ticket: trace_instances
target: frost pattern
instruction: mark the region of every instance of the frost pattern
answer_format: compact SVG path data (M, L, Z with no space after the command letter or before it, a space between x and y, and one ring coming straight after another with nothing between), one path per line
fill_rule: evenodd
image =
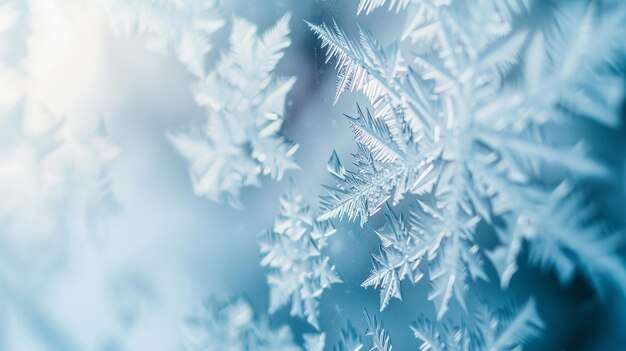
M602 285L608 283L614 285L622 295L626 297L626 267L617 253L621 246L621 232L617 233L611 232L601 220L601 215L595 205L583 191L575 188L567 181L560 184L553 192L544 204L540 205L537 210L541 215L529 217L520 216L510 235L510 245L497 248L491 256L497 268L505 270L501 274L505 285L518 267L514 259L524 240L531 244L529 255L530 262L544 270L553 269L563 284L569 284L577 271L583 273L599 292L606 290Z
M334 351L351 351L360 350L364 347L362 343L360 335L356 331L350 321L347 321L346 327L341 330L340 340L338 342L334 347Z
M216 68L199 82L194 90L197 103L206 108L207 119L182 131L169 134L169 139L189 164L194 192L217 202L226 202L235 207L241 207L239 193L243 187L252 185L260 186L260 176L265 175L280 181L285 172L298 168L291 158L299 146L283 138L280 133L284 120L283 115L286 96L295 82L295 78L277 77L274 73L277 64L290 44L288 23L290 16L286 14L277 24L259 37L256 27L243 19L235 18L230 41L231 47L230 52L222 56Z
M112 27L119 32L128 35L142 35L148 38L147 46L161 52L174 52L179 60L196 76L201 77L205 75L205 57L212 48L208 37L224 25L223 15L216 0L111 0L109 4L109 10Z
M388 206L385 214L386 224L375 232L381 241L379 255L372 254L373 267L369 277L363 282L362 287L373 286L380 289L381 301L381 311L387 306L392 298L402 298L400 284L405 279L415 285L424 275L419 269L421 262L426 262L430 268L431 292L428 299L434 301L438 318L441 319L447 311L449 300L453 297L466 309L465 296L469 287L466 283L468 273L473 278L479 277L487 281L487 276L483 270L481 258L478 254L478 246L471 241L467 233L474 229L477 220L465 224L459 235L449 235L450 225L440 222L442 217L435 206L435 198L420 198L418 206L410 208L408 220Z
M530 242L538 262L560 260L553 264L561 276L571 276L572 267L557 250L574 250L574 257L591 257L599 251L613 259L596 260L605 274L609 268L615 273L602 275L623 288L624 263L614 256L616 248L602 243L602 235L586 235L581 223L571 222L585 210L571 207L569 215L550 218L568 222L541 221L543 205L558 192L562 180L574 181L607 177L609 168L588 156L586 148L579 135L562 135L557 132L583 120L612 127L618 123L622 84L617 73L625 57L626 46L618 37L626 28L626 6L613 2L574 1L548 5L544 2L508 0L440 1L361 1L359 10L367 13L381 6L406 11L408 18L401 39L383 48L369 31L361 30L356 41L336 25L310 25L327 49L327 61L335 57L338 70L337 99L345 91L357 90L366 95L372 106L372 113L359 108L357 116L348 118L359 148L354 157L355 170L346 170L334 152L327 166L336 182L321 199L321 219L360 218L361 226L388 201L395 206L408 195L418 203L410 211L408 224L391 209L387 211L387 224L377 232L382 244L380 255L374 255L372 275L362 285L381 287L381 310L392 297L401 298L399 282L407 278L414 283L422 277L417 267L424 258L430 263L431 298L435 303L439 320L446 314L452 296L463 306L469 278L485 278L483 259L489 259L476 243L476 228L479 221L494 226L494 217L504 221L504 228L497 227L501 246L496 264L503 287L514 273L522 239ZM569 241L598 241L595 245L567 245L554 228L569 228ZM514 235L517 229L535 234ZM594 282L596 271L587 273ZM542 245L542 241L561 245ZM502 255L501 248L511 250Z
M255 319L252 307L242 298L238 298L231 301L225 302L210 301L202 306L187 322L190 335L190 340L187 350L217 351L302 351L294 342L292 334L288 326L283 326L276 328L272 328L266 319Z
M268 230L261 245L262 265L269 267L268 282L270 286L270 301L269 312L272 313L291 302L291 315L305 317L310 324L318 329L319 300L324 290L329 289L331 285L342 281L322 250L326 247L328 238L335 233L335 228L328 222L316 221L309 207L303 204L302 196L297 191L292 181L289 191L280 198L280 213L276 219L272 230Z
M454 325L450 320L434 322L423 316L419 317L411 326L414 336L421 341L420 350L439 351L469 351L492 350L504 350L521 349L521 345L540 335L543 325L536 311L535 304L532 299L520 310L510 306L503 307L494 311L489 309L486 304L479 304L473 312L473 318L471 324L464 322L459 325Z
M384 328L383 324L374 316L372 319L366 311L365 313L366 321L368 326L365 335L370 337L371 341L370 351L391 351L392 349L391 339L388 333ZM334 348L334 351L356 351L364 349L364 345L359 334L356 331L350 321L347 321L346 327L341 330L340 339Z

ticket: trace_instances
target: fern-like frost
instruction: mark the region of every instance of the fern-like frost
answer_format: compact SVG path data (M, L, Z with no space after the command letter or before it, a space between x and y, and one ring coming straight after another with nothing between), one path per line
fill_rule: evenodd
M336 232L330 223L317 221L314 217L309 207L303 204L302 196L297 191L292 181L289 191L280 200L281 209L272 229L267 232L261 245L262 265L269 267L268 282L270 286L270 301L269 312L273 313L284 305L291 304L291 315L305 317L310 324L318 329L319 300L323 292L332 285L341 281L329 259L324 253L328 238Z
M274 70L290 43L288 23L290 18L287 14L260 37L255 26L243 19L235 18L230 40L231 50L222 56L215 70L202 78L195 88L195 96L197 103L206 108L206 120L168 135L171 142L188 163L194 192L217 202L225 202L235 207L241 207L239 196L242 187L260 185L260 177L264 175L280 181L286 172L298 168L292 158L299 146L279 135L284 121L283 116L286 96L295 82L295 78L276 77Z
M389 334L385 329L382 322L377 319L376 316L371 317L366 311L365 313L365 317L367 324L365 335L369 337L371 341L369 349L371 351L391 351L393 347L391 341ZM355 351L366 350L365 346L362 341L360 334L356 330L350 321L347 321L346 327L341 329L340 338L333 350L336 351Z
M544 328L543 323L537 313L535 303L531 300L519 310L511 306L506 306L496 310L492 310L485 304L479 304L473 312L474 317L470 323L466 322L455 325L452 321L434 322L423 316L419 317L411 326L414 336L421 341L420 351L457 351L504 350L521 349L523 344L538 337Z
M294 342L292 334L288 326L273 328L266 319L255 318L253 309L245 299L239 298L226 302L210 301L205 304L191 317L187 321L187 327L189 334L189 339L185 349L192 350L215 351L232 350L267 351L302 351Z
M615 256L616 250L599 235L590 235L581 223L575 225L563 215L554 215L545 220L546 206L564 180L604 179L611 174L607 166L588 156L588 148L575 132L565 137L554 132L585 120L614 127L619 119L623 82L615 73L621 69L616 60L624 59L626 47L613 36L626 30L626 7L614 3L598 4L589 0L549 5L535 1L510 0L436 1L361 1L359 11L368 13L380 7L407 12L407 21L400 40L382 48L371 33L361 29L354 39L336 25L309 25L327 49L327 60L335 59L338 70L337 99L345 91L360 91L369 99L373 112L358 109L357 116L348 118L358 146L353 169L345 168L334 152L327 166L335 181L321 198L321 219L360 219L361 226L387 202L394 206L407 197L416 203L407 222L388 208L386 226L376 232L382 243L379 255L372 255L373 270L363 285L381 288L381 310L395 297L401 299L400 282L405 279L415 283L420 279L419 262L428 261L432 290L428 298L435 303L438 320L444 317L453 296L466 311L465 298L469 277L487 279L483 269L485 259L494 261L504 287L515 273L523 241L529 241L536 263L554 266L565 282L575 270L573 260L558 253L559 246L551 244L562 240L553 228L569 228L568 242L587 242L571 249L578 258L597 251L610 256L589 277L593 283L600 275L622 287L623 262ZM476 243L478 222L494 225L494 217L501 223L496 226L501 240L493 254L485 255ZM576 217L585 210L571 206L567 216ZM532 227L533 234L517 234ZM608 30L608 25L622 30Z

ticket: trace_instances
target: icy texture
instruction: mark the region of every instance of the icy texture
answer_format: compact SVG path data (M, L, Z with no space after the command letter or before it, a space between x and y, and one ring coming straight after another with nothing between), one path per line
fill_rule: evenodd
M268 230L261 245L262 265L271 268L267 279L270 286L270 299L269 312L272 313L291 302L291 315L305 317L310 324L318 328L319 305L321 294L333 284L342 282L328 258L324 252L329 237L334 234L335 230L329 222L317 221L309 207L303 204L302 196L297 191L292 181L289 191L280 198L280 213L276 219L272 230Z
M216 0L110 0L109 5L109 10L112 27L121 33L129 35L139 35L146 36L148 40L147 44L150 48L162 52L174 52L178 59L194 74L199 77L203 77L205 73L205 57L210 51L212 47L208 37L224 25L223 15Z
M252 185L260 186L260 176L265 175L280 181L285 172L298 168L291 158L299 146L283 138L280 133L284 120L283 116L286 96L295 82L295 78L277 77L274 72L277 64L283 56L283 50L290 45L288 24L290 16L286 15L260 37L255 26L241 18L234 18L230 42L231 50L222 56L215 69L200 81L194 90L196 101L206 109L206 120L178 132L169 134L169 139L188 163L195 193L218 202L226 202L235 207L241 207L239 193L243 187Z
M600 252L609 258L598 260L596 271L581 267L593 282L601 276L623 288L624 263L615 254L615 247L602 243L606 235L588 234L582 223L571 220L585 214L584 206L567 208L572 212L545 220L544 204L559 193L562 180L602 179L609 176L608 167L589 157L579 135L557 133L581 120L612 127L618 123L623 86L617 74L626 56L626 45L618 37L626 28L626 7L622 3L585 1L552 3L515 0L433 1L362 1L358 10L368 12L383 6L407 13L407 21L400 39L384 49L368 31L360 30L357 41L335 25L310 25L327 49L327 60L336 59L339 76L336 92L337 99L345 91L357 90L366 95L372 106L372 113L359 108L357 116L348 118L358 144L354 170L345 170L335 153L327 165L336 182L321 199L321 219L342 218L359 219L362 225L387 202L395 206L408 195L419 204L411 209L408 224L389 208L386 226L377 232L382 241L381 254L373 256L373 272L363 285L381 287L381 310L392 297L400 298L400 280L407 279L414 283L422 277L417 267L423 259L429 261L432 290L429 298L434 301L439 320L446 314L452 296L465 308L464 297L468 288L468 277L486 279L483 260L493 257L504 287L514 273L522 241L528 241L539 265L553 264L565 282L574 270L571 257L591 257ZM486 255L476 243L477 225L481 221L496 228L500 241L494 254ZM567 245L579 241L596 241L595 245ZM573 250L566 258L557 250ZM568 233L558 231L554 228L569 228Z
M511 306L507 306L494 311L490 310L486 304L479 304L473 312L473 319L471 324L463 323L456 325L449 321L441 322L434 322L422 316L410 326L416 338L421 341L420 350L425 351L471 351L494 350L518 350L526 342L540 335L543 325L535 309L535 303L531 300L519 311Z
M517 268L517 264L514 258L521 249L522 242L527 241L531 244L529 256L530 262L545 270L553 269L563 284L570 284L577 271L581 271L600 294L612 286L619 291L622 297L626 297L626 268L623 261L618 254L622 241L622 232L613 233L604 225L597 208L581 190L573 188L569 182L562 182L552 193L545 203L538 206L537 211L540 215L530 217L520 216L515 226L508 236L510 244L496 249L491 255L492 259L503 278L502 282L506 285Z
M372 256L373 268L369 277L362 285L365 287L372 286L381 288L381 311L389 304L391 298L401 298L400 282L405 279L415 285L424 275L419 269L420 263L425 260L430 268L431 291L429 299L434 301L439 318L443 317L448 308L449 301L453 296L465 308L465 296L469 288L466 282L468 273L474 278L478 277L488 279L482 268L482 262L478 252L478 246L472 242L468 234L474 227L477 221L466 223L458 235L447 235L450 225L438 222L441 215L433 205L434 200L431 196L430 201L423 197L419 202L419 206L411 208L408 220L405 220L402 214L396 214L389 206L386 211L386 224L375 232L381 240L380 253Z
M341 329L341 336L339 342L334 346L334 351L352 351L361 350L364 346L362 343L360 335L356 331L350 321L348 321L346 327Z
M374 316L372 319L366 311L365 316L367 324L367 328L365 335L370 337L371 340L370 351L391 351L392 349L391 339L388 333L384 328L383 324ZM341 335L340 339L334 348L334 351L354 351L365 350L365 347L361 340L360 336L356 331L350 321L348 321L346 327L341 329Z
M211 301L202 306L187 322L190 338L186 350L219 351L302 351L294 342L292 334L288 326L283 326L276 328L272 328L266 319L255 319L253 309L242 297L231 301L220 303L216 301Z
M370 337L372 342L370 349L370 351L391 351L392 347L391 340L388 332L384 328L383 323L374 316L371 318L367 312L365 312L366 319L368 327L366 333L366 335Z
M289 350L384 351L403 349L477 351L540 348L582 348L621 349L626 276L621 211L624 199L623 183L623 142L624 101L626 4L617 0L371 0L351 1L357 13L392 12L367 20L387 38L395 28L388 21L407 19L396 40L383 47L368 30L344 31L358 16L343 16L341 27L332 23L311 26L338 67L337 100L350 90L362 93L370 100L347 119L357 143L353 166L342 163L345 144L321 112L327 107L324 69L320 69L309 35L290 39L288 14L264 34L230 9L264 26L282 15L284 8L295 5L293 25L303 27L302 18L328 18L350 3L283 1L222 3L211 0L3 0L0 5L0 349L105 350L170 348L181 340L178 327L190 298L210 292L221 296L244 291L254 300L265 299L269 287L269 317L257 318L244 298L206 304L189 322L189 350ZM319 184L319 160L328 157L327 169L333 179L317 216L293 187L280 199L280 214L262 239L253 236L272 219L259 209L277 198L270 186L241 203L242 189L281 178L297 167L292 157L298 146L282 138L283 117L295 79L275 73L293 39L286 68L302 75L309 89L300 92L294 112L305 111L290 131L309 149L300 158L302 184ZM194 82L192 94L204 117L166 135L189 167L193 188L198 195L254 213L213 206L209 212L185 191L185 177L169 168L178 156L167 152L164 129L172 117L153 112L187 108L189 80ZM117 208L109 171L119 151L106 134L107 123L124 153L112 169L129 211L113 222L114 233L92 247L91 242ZM176 58L166 61L111 37L100 20L108 15L114 28ZM389 330L367 313L358 333L350 324L340 333L337 322L357 310L378 306ZM358 236L373 233L379 241L369 273L357 256L372 249L372 242ZM534 295L524 307L500 306L500 296ZM212 35L231 34L226 50L211 55ZM331 221L343 218L358 222L340 224L358 233L337 237ZM259 260L267 274L268 287L257 280ZM336 143L337 151L326 153L325 142ZM411 328L405 320L422 314ZM100 108L114 119L96 116ZM488 300L475 303L481 291ZM360 285L377 291L355 291ZM409 293L408 284L420 284Z

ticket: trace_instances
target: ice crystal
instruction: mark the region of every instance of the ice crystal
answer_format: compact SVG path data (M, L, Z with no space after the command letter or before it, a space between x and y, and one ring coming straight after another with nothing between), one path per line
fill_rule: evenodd
M370 351L391 351L392 349L391 339L388 333L384 328L383 324L374 316L372 319L366 311L365 313L366 321L368 326L365 335L370 337L371 341ZM359 334L356 331L350 321L347 321L346 327L342 329L340 339L334 347L334 351L355 351L364 350L364 345Z
M365 314L368 327L366 331L366 335L370 337L372 341L372 344L369 351L391 351L392 347L391 340L389 334L385 329L382 322L377 319L376 316L370 317L366 311Z
M238 298L231 301L225 302L210 301L205 304L187 321L190 337L188 350L223 351L302 351L294 342L292 334L288 326L273 328L265 318L260 319L255 318L253 309L245 299Z
M318 328L319 302L322 293L332 285L341 281L329 259L324 252L329 237L335 233L335 229L329 222L317 221L309 207L303 204L302 197L291 182L290 190L280 198L280 213L276 219L272 230L268 230L261 245L262 265L269 267L268 282L270 286L270 301L269 312L273 313L281 307L291 303L291 314L306 318L311 325Z
M334 351L356 351L360 350L364 347L362 343L360 335L356 331L350 321L347 321L346 327L341 329L341 334L340 339L334 348Z
M553 192L544 204L539 205L534 216L520 216L514 228L509 232L503 234L508 245L497 248L491 255L497 269L501 270L502 283L506 286L517 267L516 257L524 240L530 243L529 261L543 270L554 269L561 282L565 284L570 283L577 271L583 273L596 288L599 293L606 290L602 285L607 283L615 288L626 298L626 267L619 255L621 244L621 233L614 233L602 222L600 213L597 208L580 189L574 189L569 182L563 182Z
M417 268L423 258L434 264L429 273L433 289L430 299L435 301L439 320L445 315L452 295L463 307L467 276L486 278L482 262L485 257L476 243L476 228L480 220L492 225L494 216L504 220L500 246L513 247L506 268L498 266L504 284L514 272L519 243L510 237L514 227L525 218L543 218L542 208L563 179L589 179L608 176L608 167L587 156L586 148L577 134L557 135L555 130L571 127L582 120L613 126L618 122L623 83L615 74L626 55L626 46L616 37L626 29L626 7L611 1L598 3L590 1L551 3L515 0L432 1L380 1L362 0L358 11L369 12L384 5L407 13L407 22L400 40L383 48L369 31L360 29L357 41L336 25L310 25L327 49L327 61L335 57L338 70L337 99L344 91L357 90L366 95L372 106L372 114L359 108L357 116L348 118L358 145L354 171L345 169L335 153L327 165L336 182L321 199L321 219L341 218L360 219L362 225L389 200L394 206L407 196L417 199L418 207L412 209L408 225L392 211L388 211L386 227L377 233L383 242L380 255L373 256L374 270L364 285L381 287L381 308L386 307L391 297L401 297L398 283L406 277L415 283L421 276ZM549 226L532 229L547 241L554 240ZM580 226L570 225L569 236L588 237ZM623 271L623 263L616 258L611 264ZM591 247L577 246L577 250L605 247L599 244ZM547 225L549 221L533 220L537 224ZM539 256L549 257L552 248Z
M510 305L492 311L485 303L479 304L473 312L473 318L471 323L463 322L458 325L449 320L434 322L423 316L419 317L411 326L415 337L421 341L420 350L425 351L462 351L505 350L520 349L523 344L539 336L543 328L543 324L536 311L535 304L531 299L520 311Z
M216 68L199 82L195 90L196 101L206 109L207 117L200 125L194 125L182 132L170 133L169 138L179 152L188 161L195 193L219 202L227 202L236 207L240 207L239 195L241 188L251 185L260 185L260 175L267 175L279 181L287 171L298 168L292 158L298 147L282 137L280 133L284 120L283 116L286 96L295 82L295 78L277 77L274 72L277 64L283 56L284 49L290 45L288 24L290 16L286 15L261 36L257 35L257 27L242 19L235 17L230 42L230 52L222 56Z
M482 262L478 252L478 246L473 242L470 234L477 222L476 220L465 223L460 227L455 227L442 216L441 212L437 207L433 196L420 198L418 206L410 208L408 221L403 215L395 213L391 207L387 205L385 226L375 231L381 242L380 253L371 257L373 266L370 276L362 283L364 287L372 286L381 288L381 310L387 306L392 298L402 298L400 284L405 279L415 285L424 275L419 269L421 262L426 262L430 267L430 277L432 289L429 299L434 301L440 319L448 309L449 300L453 297L465 308L465 295L468 288L467 277L488 279L482 268ZM451 235L450 230L458 231Z

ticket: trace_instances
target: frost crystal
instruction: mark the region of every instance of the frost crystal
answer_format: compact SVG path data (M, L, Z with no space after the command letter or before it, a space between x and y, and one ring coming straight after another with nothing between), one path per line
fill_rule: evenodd
M188 350L219 351L302 351L294 342L292 334L288 326L282 326L278 328L272 328L266 319L255 319L253 309L242 297L225 303L220 303L212 301L205 304L187 322L191 339L187 348Z
M496 268L501 271L502 281L505 286L518 267L514 259L521 247L522 241L528 241L531 245L529 255L530 262L545 270L553 268L562 283L570 283L577 271L583 273L599 292L604 291L602 284L606 282L613 285L626 298L626 266L617 253L621 244L621 233L611 233L602 222L599 211L580 189L574 189L569 182L563 182L553 192L544 204L538 205L536 216L520 216L513 230L505 235L510 245L498 247L491 255Z
M377 320L376 315L371 319L369 315L366 311L365 314L368 328L365 335L370 336L372 342L372 346L370 347L370 351L391 351L392 349L391 340L388 332L384 328L382 322Z
M453 296L465 308L465 294L469 287L466 282L468 274L473 278L487 279L482 267L477 245L473 243L471 234L477 221L471 221L456 229L452 224L448 222L436 206L433 196L427 197L420 197L419 206L410 208L408 221L402 214L396 214L391 207L387 205L385 226L375 231L381 242L380 253L372 256L373 268L369 278L361 285L365 287L372 286L381 288L381 310L387 306L391 298L401 298L400 282L406 279L414 285L425 275L419 271L420 262L426 261L430 267L430 277L432 289L429 299L434 300L438 314L438 318L442 318L448 308L449 301ZM450 233L451 229L459 232Z
M366 320L368 327L365 334L371 338L371 345L369 349L371 351L391 351L392 349L391 339L388 333L384 328L382 322L378 321L376 317L370 318L369 314L365 311ZM334 348L334 351L355 351L364 350L364 345L361 340L361 338L352 325L348 320L346 327L341 329L341 335L340 339Z
M470 324L464 322L459 325L455 325L449 320L442 322L434 322L425 317L421 316L412 324L411 328L416 338L421 341L420 350L439 351L469 351L521 349L521 345L530 340L539 336L543 328L543 324L537 314L534 301L530 300L520 311L510 306L504 307L494 311L489 309L486 304L479 304L473 313L473 318Z
M358 116L348 118L359 148L354 157L356 170L346 170L334 152L327 167L336 181L322 198L320 219L342 218L359 219L362 225L388 201L395 206L408 195L419 203L412 210L408 224L389 209L386 226L377 232L382 242L381 254L373 256L373 273L362 285L381 287L381 309L394 297L400 298L399 282L407 277L412 283L420 279L419 264L424 259L432 263L430 278L433 288L430 298L436 304L439 320L445 315L452 296L463 306L468 276L486 278L482 260L487 257L476 243L476 226L481 221L498 229L502 246L511 249L506 259L493 254L504 286L514 271L521 238L531 243L531 250L540 250L543 241L563 243L549 223L567 218L559 215L543 222L543 206L564 179L581 180L607 177L609 168L588 156L580 137L574 133L564 135L558 131L584 121L612 126L618 123L623 84L617 73L626 55L626 45L617 37L626 30L626 6L613 2L577 1L549 5L544 2L515 0L429 1L381 1L362 0L358 11L368 12L385 5L391 10L405 10L408 16L401 40L383 48L370 32L361 29L356 41L336 25L310 25L327 49L327 61L335 57L338 70L337 99L345 91L357 90L366 95L372 106L372 112L358 109ZM616 258L600 262L605 273L611 264L616 274L604 274L621 286L623 262ZM598 243L587 247L576 245L574 255L585 258L593 250L614 254L607 245ZM601 239L585 234L581 226L570 223L568 235L571 241ZM555 265L562 276L569 276L564 260L553 254L553 247L536 256L560 260ZM515 237L514 228L531 220L533 233ZM493 225L496 216L504 228ZM581 208L571 210L573 217Z
M276 77L274 71L283 54L283 50L290 45L288 34L289 15L286 15L259 38L255 25L235 17L230 41L231 47L230 52L222 56L216 68L199 82L195 90L196 101L206 109L207 117L201 124L192 126L181 132L169 134L170 140L190 165L190 171L195 193L218 202L227 202L236 207L241 207L239 196L242 187L252 185L260 185L260 175L267 175L276 180L281 180L285 172L298 168L292 158L298 147L279 135L284 120L283 115L286 96L295 82L295 78Z
M341 329L341 335L340 339L334 348L334 351L356 351L360 350L364 347L362 343L360 335L356 332L352 324L348 320L346 327Z
M330 223L316 221L309 207L302 204L302 197L291 182L289 191L280 198L280 213L276 219L272 230L268 230L261 245L262 265L271 268L267 279L271 289L269 313L273 313L284 305L291 303L291 315L305 317L310 324L318 329L319 300L324 290L329 289L332 284L342 282L329 262L329 257L324 254L323 250L329 237L334 234L335 230Z

